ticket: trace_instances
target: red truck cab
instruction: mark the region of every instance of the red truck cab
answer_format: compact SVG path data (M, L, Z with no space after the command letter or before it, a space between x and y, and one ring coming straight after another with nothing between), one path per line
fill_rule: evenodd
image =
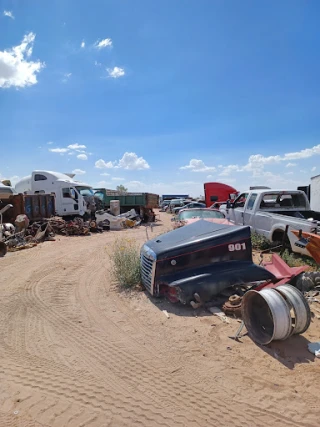
M207 183L204 183L205 202L207 207L211 207L215 203L217 203L217 207L219 207L219 204L224 203L229 199L230 199L232 194L237 194L238 192L236 189L226 184L221 183L217 182L211 182Z

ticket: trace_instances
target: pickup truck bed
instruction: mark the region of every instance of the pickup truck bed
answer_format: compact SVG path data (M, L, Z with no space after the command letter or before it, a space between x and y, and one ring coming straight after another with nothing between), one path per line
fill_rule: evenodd
M320 214L319 212L311 211L313 210L302 211L296 210L298 211L275 211L271 210L273 211L267 211L274 214L288 216L293 217L299 219L307 219L311 218L315 220L320 221Z

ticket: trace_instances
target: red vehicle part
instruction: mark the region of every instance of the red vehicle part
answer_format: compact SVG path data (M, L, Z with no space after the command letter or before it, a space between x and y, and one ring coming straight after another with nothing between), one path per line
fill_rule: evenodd
M294 267L290 267L284 262L280 256L276 254L272 254L272 258L271 261L267 261L262 263L261 265L274 275L278 281L274 283L266 282L258 286L258 287L254 289L258 291L264 288L274 288L283 284L285 284L292 280L295 277L304 272L308 269L308 266Z
M205 202L207 207L211 207L214 203L219 202L225 202L229 199L231 194L237 193L237 190L229 185L217 182L210 182L204 184Z

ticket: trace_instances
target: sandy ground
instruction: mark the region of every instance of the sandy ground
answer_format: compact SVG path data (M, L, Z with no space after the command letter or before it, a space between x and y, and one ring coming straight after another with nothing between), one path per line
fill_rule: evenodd
M303 336L294 337L285 342L259 347L246 336L238 343L227 337L234 334L240 324L233 318L228 325L202 309L198 311L151 298L143 292L133 293L119 292L110 279L107 251L118 234L144 242L146 238L145 228L81 237L59 238L54 242L46 242L32 249L8 255L0 261L0 426L147 426L316 426L320 417L319 384L320 361L307 351L307 342L320 340L320 320L314 319L308 332ZM169 215L161 213L162 225L155 228L157 232L171 228ZM162 310L167 310L171 318L166 317Z

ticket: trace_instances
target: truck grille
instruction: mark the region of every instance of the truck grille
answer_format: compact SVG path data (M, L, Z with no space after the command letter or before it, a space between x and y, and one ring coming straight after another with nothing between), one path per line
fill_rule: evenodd
M151 294L153 294L155 266L156 266L156 257L154 253L148 247L144 245L144 246L141 251L141 258L140 256L141 264L141 273L142 283Z

